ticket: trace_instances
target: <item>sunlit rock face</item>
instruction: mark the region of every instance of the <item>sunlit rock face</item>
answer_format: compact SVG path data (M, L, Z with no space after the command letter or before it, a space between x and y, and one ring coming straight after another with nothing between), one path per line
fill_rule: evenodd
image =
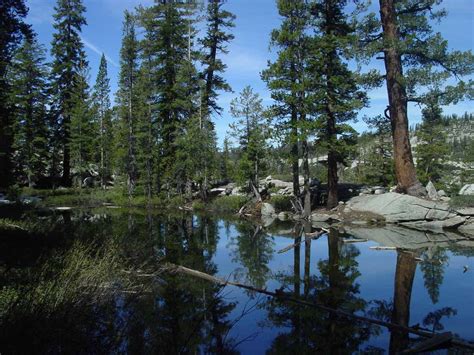
M467 184L463 186L459 192L459 195L474 195L474 184Z
M383 216L387 222L391 223L408 221L427 220L444 220L457 216L450 209L449 205L445 203L421 199L413 196L400 194L391 192L379 195L364 195L358 196L350 200L347 205L352 211L361 212L369 212Z

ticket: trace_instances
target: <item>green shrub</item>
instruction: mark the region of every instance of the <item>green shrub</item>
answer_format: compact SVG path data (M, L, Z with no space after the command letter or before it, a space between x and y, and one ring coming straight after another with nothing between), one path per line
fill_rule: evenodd
M274 206L275 210L279 212L284 211L292 211L291 196L277 195L273 195L272 197L271 195L270 203Z
M201 200L195 200L194 202L193 200L192 206L193 210L198 211L202 211L206 209L206 204Z
M449 202L450 206L454 208L465 207L474 207L474 196L472 195L456 195L458 196L453 196Z
M249 197L245 196L221 196L223 197L218 197L213 200L211 205L211 209L216 211L226 213L233 212L238 212L242 206L249 202Z

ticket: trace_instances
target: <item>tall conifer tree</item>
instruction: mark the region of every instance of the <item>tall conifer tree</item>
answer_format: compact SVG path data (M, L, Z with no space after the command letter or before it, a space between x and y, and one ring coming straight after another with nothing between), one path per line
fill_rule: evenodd
M314 13L314 25L316 33L312 40L310 69L311 77L311 112L317 117L318 143L325 147L328 153L328 189L327 208L334 208L338 203L338 164L343 162L350 144L355 145L356 132L347 122L356 118L357 111L365 105L366 97L358 88L355 76L348 68L344 60L345 53L349 53L349 46L354 29L350 26L344 13L344 8L347 3L347 0L319 0L312 3L312 13Z
M68 126L69 134L68 146L71 156L71 170L78 179L75 184L80 187L83 185L83 180L86 176L91 175L95 176L100 173L97 168L95 156L98 133L98 128L94 121L93 106L89 91L88 78L88 69L84 64L75 76L75 85L74 89L71 93L70 104L71 102L70 117L70 121Z
M202 75L205 82L204 89L202 93L202 105L203 115L207 117L211 115L212 111L219 113L222 109L217 105L218 90L228 91L232 91L229 85L222 76L226 67L219 55L228 53L227 48L227 44L234 39L234 35L226 31L234 27L235 15L227 11L222 8L225 3L225 0L210 0L207 7L206 26L206 36L200 42L203 48L203 71Z
M467 93L472 93L474 82L459 80L455 85L446 85L445 80L452 76L458 78L474 73L474 58L471 52L449 51L447 42L432 27L432 21L438 21L446 15L446 11L435 9L443 0L379 0L380 10L380 21L375 14L369 14L361 24L360 28L364 36L361 51L365 57L372 57L382 52L385 66L385 78L389 102L386 114L391 121L394 150L395 170L399 191L414 195L425 195L425 190L418 180L412 154L409 136L408 111L408 102L426 103L433 94L430 89L435 85L434 95L439 97L441 104L455 103Z
M230 126L234 137L238 138L240 146L241 152L240 158L238 164L238 178L247 183L258 199L262 199L258 190L259 182L259 177L262 173L267 145L266 141L268 137L268 123L265 117L261 98L256 92L255 94L250 86L246 86L242 91L239 96L231 101L231 115L238 120Z
M8 103L8 94L10 87L7 78L7 70L16 49L24 36L30 34L30 27L24 21L28 11L26 6L24 0L2 0L0 3L0 97L0 187L7 187L13 182L12 149L13 135L11 126L13 122L12 109Z
M53 26L56 32L53 35L52 47L51 52L53 59L51 77L53 93L54 96L52 106L59 132L56 136L59 141L58 144L62 150L62 176L61 183L66 186L71 185L70 129L72 111L74 104L72 97L77 85L81 77L79 74L84 66L87 66L86 57L80 35L83 26L87 24L84 16L85 8L82 3L82 0L58 0L55 7L54 22Z
M45 48L38 44L35 36L24 40L22 45L17 51L10 68L9 75L11 88L10 101L14 109L15 122L13 127L15 156L15 165L18 179L26 181L29 187L35 186L37 182L46 176L48 161L48 140L47 113L46 106L48 98L46 78L47 79L48 72L45 62Z
M137 180L136 141L137 117L136 111L138 107L138 92L136 88L138 76L139 57L138 59L139 44L136 35L136 21L133 15L126 10L124 16L122 42L120 54L120 62L119 89L117 94L117 98L119 121L120 128L118 134L119 159L123 163L123 167L127 177L127 187L129 198L133 196Z
M112 170L111 150L112 136L112 127L110 101L110 81L107 72L107 61L104 54L102 54L98 73L93 93L93 102L96 119L99 131L98 134L99 162L100 170L101 186L104 188L106 184L106 179L110 177Z
M279 13L283 20L280 28L272 31L270 43L278 48L278 56L275 62L271 63L262 75L272 93L272 97L276 103L273 108L274 114L280 118L279 129L286 133L286 141L289 145L291 150L290 157L292 169L293 193L299 202L300 195L299 172L299 140L299 127L301 122L306 120L305 89L304 75L308 57L306 51L308 44L308 37L307 32L309 24L309 15L307 3L303 0L278 0L277 5ZM310 185L307 180L305 185Z

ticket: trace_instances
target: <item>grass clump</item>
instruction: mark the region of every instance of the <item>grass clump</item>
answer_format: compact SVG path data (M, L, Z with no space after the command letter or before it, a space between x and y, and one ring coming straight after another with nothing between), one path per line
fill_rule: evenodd
M5 218L0 218L0 230L3 231L28 231L30 226L26 222L17 220L13 220Z
M449 202L450 206L454 208L473 207L474 207L474 195L456 195L458 196L453 196Z

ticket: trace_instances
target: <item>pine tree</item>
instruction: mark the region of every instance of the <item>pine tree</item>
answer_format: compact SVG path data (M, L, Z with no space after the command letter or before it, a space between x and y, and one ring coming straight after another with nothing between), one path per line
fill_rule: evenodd
M52 105L59 132L56 135L59 141L58 143L61 147L63 156L62 161L62 184L69 187L71 183L70 128L72 111L74 104L72 97L75 91L81 76L79 74L84 66L87 66L86 57L80 35L82 27L86 22L84 15L85 9L81 0L57 0L57 4L55 7L54 22L53 26L56 31L53 36L51 53L54 59L52 64L51 79L54 98Z
M13 116L12 109L8 103L8 94L10 90L10 86L7 79L7 71L16 48L20 43L23 37L30 35L31 31L29 26L23 22L28 10L25 4L24 0L2 0L0 4L0 102L0 187L8 187L13 181L12 150L13 137L12 130Z
M220 177L223 181L227 181L231 180L234 176L234 166L233 161L231 155L231 145L230 140L228 136L226 136L223 142L223 146L221 154L220 167Z
M395 169L399 191L415 195L426 193L417 177L412 155L409 137L407 103L412 102L426 104L427 100L434 95L440 98L442 104L455 103L468 92L472 92L473 82L460 80L454 85L444 85L447 79L454 76L458 79L474 72L474 58L471 52L448 51L448 44L439 33L434 33L430 20L439 20L447 14L444 10L436 10L435 6L440 4L442 0L379 0L380 8L380 22L373 13L368 15L360 27L364 35L362 52L365 58L383 54L389 103L386 113L392 121ZM420 90L421 86L430 90Z
M96 145L98 128L94 121L91 98L90 97L88 81L88 70L85 64L76 75L75 80L76 85L74 89L71 93L70 101L71 105L70 115L68 149L71 155L71 170L78 179L74 185L81 187L83 184L83 180L87 174L91 174L95 175L101 172L96 170L95 157Z
M45 62L45 48L38 44L35 36L24 40L21 47L17 50L8 74L11 86L10 101L14 109L15 122L13 127L15 156L16 178L27 183L31 187L35 186L42 178L46 177L48 160L48 134L46 105L48 98L46 79L48 72Z
M150 95L147 99L149 107L149 120L152 120L157 133L151 133L154 137L154 141L159 143L159 163L160 181L156 183L160 189L162 183L170 188L175 180L173 175L176 171L174 165L176 161L176 151L175 142L183 125L183 114L186 110L180 106L181 99L178 91L178 75L190 56L195 57L190 43L194 32L191 18L193 14L193 7L171 1L163 1L147 9L141 8L139 12L140 22L145 31L145 37L142 42L142 55L145 65L144 70L148 73L142 77L152 84Z
M262 72L262 77L272 92L272 97L276 103L271 110L281 120L277 126L286 135L286 141L290 146L294 196L299 198L300 193L299 180L299 144L300 139L298 130L302 121L306 121L305 82L305 77L307 62L308 35L309 17L308 6L304 0L278 0L277 5L279 13L283 20L280 28L272 31L271 38L271 44L279 48L278 57L274 63L270 63L268 68ZM309 172L309 166L305 166L305 170ZM305 185L309 186L309 181L305 181Z
M394 183L395 179L393 168L393 161L390 120L382 115L364 119L370 129L374 129L374 133L370 135L371 139L371 143L368 148L369 150L364 157L364 163L362 167L363 171L363 178L362 182L372 185L378 185L387 186Z
M107 61L104 54L102 54L98 73L93 93L93 102L96 119L99 130L98 139L100 170L101 185L104 189L106 184L106 179L110 178L112 172L111 143L112 145L112 127L110 101L110 81L107 75Z
M444 162L447 158L449 153L449 147L447 141L447 134L444 126L442 122L442 111L436 101L422 109L422 123L420 127L416 132L416 136L419 142L415 149L417 164L416 166L418 175L422 183L426 184L429 181L438 182L444 169Z
M127 189L130 200L133 195L138 177L136 157L136 139L137 119L136 112L138 105L138 92L136 89L136 85L138 78L138 72L139 60L138 56L139 44L136 35L136 30L135 19L131 13L125 11L124 16L122 45L120 55L119 89L117 95L118 112L120 129L117 135L118 139L119 160L127 176Z
M234 35L225 31L234 27L235 15L227 11L222 9L225 2L224 0L210 0L207 7L206 26L206 36L200 42L203 48L203 58L202 63L203 67L203 71L202 75L205 82L205 86L202 95L202 103L203 115L206 117L210 116L213 111L219 113L223 110L217 105L218 90L231 91L230 86L221 75L227 67L219 57L219 54L228 54L226 44L234 39Z
M241 92L239 96L231 101L231 114L237 121L229 126L232 131L232 135L239 140L241 155L238 163L238 179L247 183L258 199L260 199L260 195L258 189L259 181L259 177L262 172L262 168L266 152L267 145L266 142L268 135L267 129L268 125L265 117L261 99L257 93L254 93L250 86L246 86Z
M316 36L312 39L311 56L311 61L309 65L309 71L311 75L311 86L310 93L313 104L311 108L311 113L316 116L318 131L318 143L326 148L328 153L328 189L327 208L334 208L338 203L338 188L337 163L343 163L350 147L356 143L356 132L347 122L356 118L357 111L365 105L366 96L359 90L355 76L344 61L344 54L349 52L349 44L354 30L350 27L344 11L347 1L323 0L312 3L312 11L315 15L315 24Z

